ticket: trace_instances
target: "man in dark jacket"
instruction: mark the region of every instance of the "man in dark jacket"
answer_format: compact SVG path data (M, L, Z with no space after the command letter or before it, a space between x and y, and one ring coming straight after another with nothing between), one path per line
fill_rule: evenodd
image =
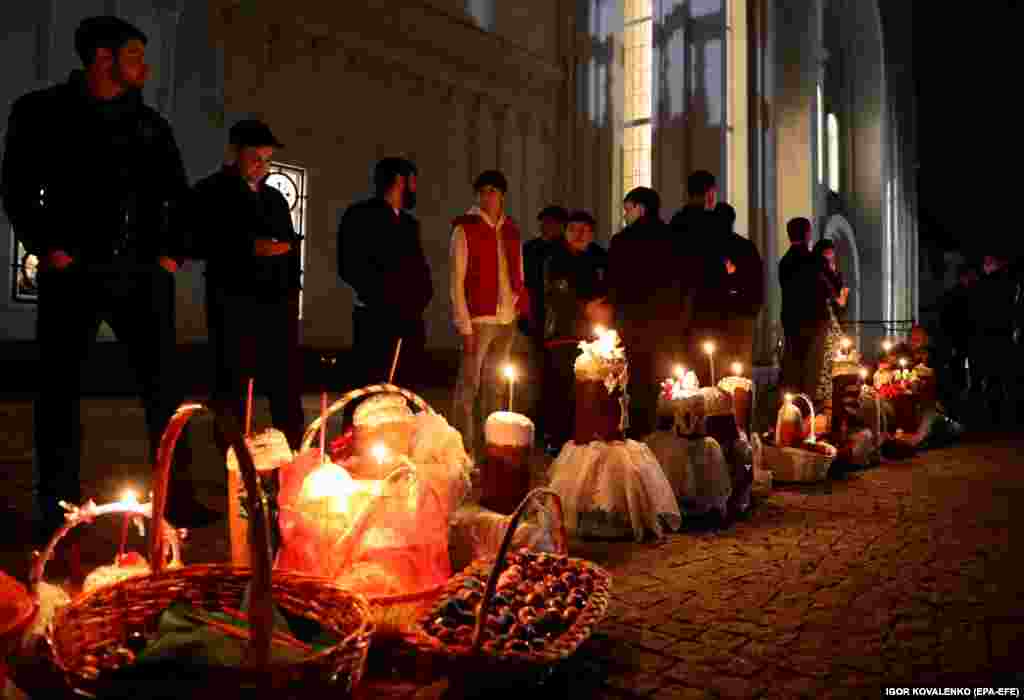
M176 342L174 275L185 249L179 226L181 206L188 194L187 178L171 127L157 112L143 103L141 91L150 70L145 61L146 36L137 28L115 17L95 17L84 20L75 31L75 47L85 69L73 72L66 83L27 94L14 103L10 115L2 173L4 207L22 243L40 260L37 338L40 355L39 390L35 405L36 497L39 510L39 538L45 538L65 520L58 501L80 503L80 429L79 398L81 369L103 319L122 340L128 342L136 359L150 441L154 454L165 426L184 397L173 365ZM189 464L176 463L167 516L175 525L192 527L208 523L215 515L195 500L187 475ZM180 440L179 458L188 460L185 440Z
M593 303L603 299L606 293L607 252L593 240L597 223L587 211L577 211L568 216L565 234L548 255L544 265L541 303L544 309L544 354L541 411L547 446L559 449L571 436L574 423L574 362L578 352L577 346L580 339L589 338L596 323L607 324L607 319L594 317L590 312L595 308Z
M614 309L629 361L630 437L643 438L655 429L659 380L670 375L675 364L686 361L682 343L692 315L692 297L688 294L695 271L669 229L660 218L660 196L651 188L639 187L629 192L624 199L626 227L612 239L608 256L608 300Z
M723 342L724 320L730 309L725 261L727 257L726 238L721 235L721 220L716 214L717 184L713 174L705 170L696 170L687 179L687 203L673 216L670 225L678 243L692 256L702 261L693 280L694 294L692 318L684 340L688 356L693 360L692 368L697 374L702 385L708 385L711 377L709 358L703 355L703 344L710 340L721 346ZM710 358L717 362L724 361L726 353L720 352ZM716 379L722 372L715 372Z
M719 264L726 271L720 344L715 355L717 377L722 377L733 362L738 361L743 365L745 372L749 372L752 366L754 329L757 317L765 301L764 274L763 262L755 244L747 238L735 232L736 210L730 205L721 201L716 205L715 212L720 221L723 256L721 261L711 261L712 265Z
M782 366L782 385L787 392L804 393L812 397L818 381L824 359L824 346L829 318L828 303L832 295L820 260L810 252L809 245L812 229L810 220L799 216L787 222L787 231L791 244L790 248L779 262L779 277L782 294L782 308L781 317L786 343Z
M214 400L216 406L240 419L244 414L248 380L252 379L257 393L262 392L269 397L273 425L285 434L293 450L300 446L305 423L301 399L302 384L299 339L300 241L294 230L288 203L281 192L266 183L274 150L282 146L263 122L245 119L233 125L229 133L230 162L195 185L196 226L195 255L206 260L206 304L210 343L214 360ZM219 436L220 447L226 452L227 442Z
M550 205L541 210L537 217L541 230L537 236L523 244L523 257L525 284L530 294L531 304L531 326L528 330L529 335L540 343L544 335L544 267L549 256L563 248L564 234L569 214L562 206Z
M1007 256L999 254L990 254L983 257L982 274L969 294L969 308L973 332L970 342L970 368L972 380L977 377L983 401L984 417L992 424L1007 427L1016 421L1020 371L1018 367L1019 345L1014 336L1019 289Z
M948 381L939 382L939 387L947 404L955 405L960 396L968 387L967 365L969 356L968 351L973 322L971 318L970 295L973 287L978 281L977 268L965 262L957 267L957 283L944 294L940 302L940 323L948 356Z
M402 340L400 359L395 380L400 385L416 389L421 381L425 347L425 328L423 314L434 294L431 272L422 247L419 221L410 213L416 204L417 172L414 163L403 158L385 158L376 164L374 175L375 197L350 206L344 214L338 232L338 268L341 278L353 289L355 296L353 312L354 345L360 368L360 383L369 384L387 381L398 339Z

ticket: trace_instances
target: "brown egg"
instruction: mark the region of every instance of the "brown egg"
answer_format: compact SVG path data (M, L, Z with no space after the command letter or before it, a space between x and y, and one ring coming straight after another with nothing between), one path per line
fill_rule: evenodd
M536 621L538 614L537 608L527 606L520 609L516 616L520 624L526 625L531 624Z
M535 592L528 595L525 600L526 605L535 608L544 606L546 599L545 595L542 593Z
M572 607L567 607L562 614L562 618L565 624L571 624L575 622L579 615L579 609Z

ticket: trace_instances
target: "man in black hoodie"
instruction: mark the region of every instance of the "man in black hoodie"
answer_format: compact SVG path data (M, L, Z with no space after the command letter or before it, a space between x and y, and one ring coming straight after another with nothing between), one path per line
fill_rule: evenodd
M254 389L269 396L273 425L285 434L293 450L299 449L305 425L301 396L302 386L299 341L300 240L294 229L288 203L280 191L266 183L274 149L282 147L267 125L257 120L242 120L233 125L229 133L230 162L195 185L196 257L206 259L206 303L210 343L214 358L214 398L217 406L240 418L243 414L248 379L254 380ZM226 452L227 444L222 436L217 436L221 449Z
M386 381L398 339L402 340L400 359L395 382L414 389L421 380L425 348L425 328L423 314L434 294L431 273L422 247L419 222L411 213L416 201L417 171L414 163L403 158L385 158L376 164L374 175L375 197L350 206L343 215L338 232L338 268L341 279L351 287L355 295L353 314L354 344L360 369L360 383L371 384Z
M5 210L25 248L40 259L37 340L41 359L34 421L36 461L35 492L39 514L37 537L44 539L65 521L58 501L80 503L80 379L85 360L103 319L130 347L136 361L151 446L154 454L165 426L184 397L173 360L176 344L174 275L186 250L179 226L182 206L189 192L182 160L169 124L142 100L141 90L150 72L145 60L146 35L120 18L107 16L84 19L75 31L75 48L84 66L65 83L24 95L12 105L2 168L2 193ZM167 516L175 525L196 527L207 523L216 516L195 500L187 474L189 465L176 461ZM185 439L178 442L180 460L188 461Z

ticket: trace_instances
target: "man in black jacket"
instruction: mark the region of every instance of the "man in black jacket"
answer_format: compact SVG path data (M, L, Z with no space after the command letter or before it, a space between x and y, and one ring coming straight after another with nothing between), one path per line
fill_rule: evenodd
M719 350L723 350L724 319L728 311L728 301L725 264L726 252L726 240L721 234L721 220L716 214L717 186L715 176L706 170L696 170L687 179L687 203L673 216L670 225L677 242L690 255L702 262L691 282L693 289L693 313L684 341L692 366L703 386L709 384L711 372L708 359L703 352L704 343L709 340L715 342ZM716 363L722 360L725 353L719 352L711 357ZM714 376L722 376L719 370Z
M386 382L398 339L402 340L400 359L395 381L402 386L417 388L422 381L426 334L423 314L434 295L431 272L422 247L419 222L411 213L416 201L417 169L411 161L403 158L385 158L376 164L374 175L375 197L350 206L343 215L338 232L338 268L341 279L351 287L355 295L353 314L354 346L358 359L361 384Z
M608 256L607 284L608 298L619 324L629 363L630 427L629 436L640 440L656 428L659 381L670 375L675 364L687 362L683 343L692 313L692 282L696 269L670 229L660 218L660 196L651 188L639 187L629 191L624 200L624 210L627 226L611 240Z
M786 343L782 366L782 386L787 392L804 393L813 397L824 359L824 346L829 316L827 304L832 295L820 260L810 252L809 245L812 229L810 220L798 216L787 223L787 231L791 244L790 248L780 261L778 267L782 298L781 319Z
M35 493L39 510L39 538L45 538L65 520L57 501L80 502L80 421L79 398L81 369L103 319L122 340L128 342L136 359L151 446L155 452L165 425L184 397L173 363L176 340L174 274L185 251L179 225L181 204L189 192L183 165L170 125L142 100L141 91L150 70L145 61L145 34L117 17L95 17L84 20L75 31L75 47L85 69L73 72L66 83L27 94L12 105L2 169L3 204L20 240L40 261L37 333L41 364L34 422L36 459ZM179 464L171 471L177 483L171 488L167 514L175 525L195 527L209 522L214 515L195 500L186 475L189 464ZM187 461L187 447L182 439L178 456Z
M288 203L281 192L266 183L274 149L282 147L266 124L256 120L244 120L233 125L229 133L230 162L196 184L194 194L196 237L195 256L206 260L206 304L210 344L214 360L214 402L218 408L231 412L237 419L243 416L248 379L253 379L255 390L265 392L269 399L273 425L285 434L292 449L299 449L305 425L301 399L302 386L299 341L300 240L294 230ZM217 437L223 452L228 446L222 436Z
M717 235L722 239L723 259L711 263L721 265L726 272L723 305L723 316L720 346L715 354L717 378L723 376L731 363L737 361L742 364L745 372L749 372L752 366L754 329L757 317L765 301L764 276L763 262L755 244L747 238L735 232L736 211L729 203L719 202L714 211L720 222L721 230Z

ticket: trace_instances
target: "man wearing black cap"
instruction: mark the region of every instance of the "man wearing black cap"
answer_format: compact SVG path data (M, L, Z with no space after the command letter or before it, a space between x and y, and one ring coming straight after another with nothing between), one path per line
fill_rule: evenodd
M374 197L354 204L346 210L339 225L337 246L339 275L354 291L353 323L354 343L362 385L387 381L398 340L402 341L400 359L394 382L412 389L422 387L425 346L425 326L423 315L433 296L432 276L422 246L419 221L411 212L416 203L417 171L415 164L404 158L390 157L379 160L374 169Z
M481 396L483 417L499 409L499 368L509 357L516 334L516 320L522 316L529 316L529 297L524 282L521 236L516 222L504 214L504 201L508 186L505 176L497 170L488 170L480 174L473 183L478 203L452 222L453 229L450 248L451 272L450 288L453 322L462 339L462 357L454 394L453 424L461 431L467 450L479 450L475 407L477 396Z
M269 396L273 425L284 433L293 449L299 448L305 426L300 393L302 386L299 347L300 240L294 229L288 204L282 193L265 183L275 148L282 147L267 125L257 120L242 120L229 129L229 160L220 170L197 182L194 192L194 256L206 260L206 304L210 344L214 360L214 403L218 408L231 412L237 419L243 416L248 379L254 379L254 389ZM226 452L226 442L219 437L220 447Z
M170 125L142 100L141 90L150 72L145 60L146 36L136 27L114 16L86 18L77 28L73 43L85 69L73 71L66 83L24 95L12 105L2 169L2 201L21 242L40 260L37 330L41 367L34 419L36 461L35 490L39 515L37 536L44 539L65 520L58 501L80 502L80 379L84 362L102 321L106 321L122 341L128 342L137 363L151 447L154 454L165 425L184 397L173 365L176 340L174 275L186 250L178 223L189 185ZM171 489L167 515L175 525L195 527L209 522L214 515L194 499L186 465L178 462L172 472L177 483ZM186 441L180 440L178 457L188 461Z

